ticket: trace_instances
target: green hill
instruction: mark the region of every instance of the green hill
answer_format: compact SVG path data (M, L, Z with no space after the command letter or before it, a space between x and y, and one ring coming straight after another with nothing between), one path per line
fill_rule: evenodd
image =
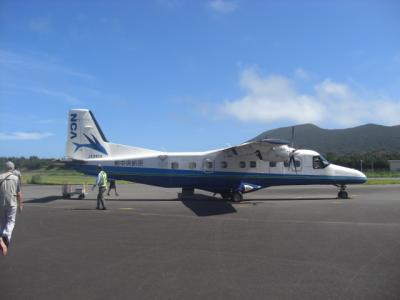
M374 151L391 152L400 152L400 125L394 126L385 126L373 124L368 124L356 127L344 129L324 129L312 124L303 124L295 126L295 147L315 150L322 153L346 154L351 153L362 153ZM292 133L292 127L284 127L264 132L251 140L256 140L268 138L275 138L284 139L290 141Z

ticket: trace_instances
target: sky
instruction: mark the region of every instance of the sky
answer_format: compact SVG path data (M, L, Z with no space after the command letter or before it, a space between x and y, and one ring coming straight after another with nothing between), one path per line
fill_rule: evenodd
M109 141L117 143L165 151L203 151L242 143L266 130L311 122L323 128L344 128L373 123L391 126L400 124L400 1L373 1L268 1L220 0L198 1L169 0L129 1L44 1L16 1L0 0L0 156L32 156L59 158L65 155L68 110L72 108L86 108L92 111Z

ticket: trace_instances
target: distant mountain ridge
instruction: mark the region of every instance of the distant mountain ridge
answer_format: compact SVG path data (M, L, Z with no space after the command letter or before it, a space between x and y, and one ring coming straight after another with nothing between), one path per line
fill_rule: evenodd
M372 124L368 124L351 128L343 129L324 129L312 124L295 125L295 137L294 139L296 148L312 149L324 154L329 153L340 154L359 153L363 153L371 151L400 152L400 125L394 126L387 126ZM291 141L292 127L284 127L264 132L251 140L258 140L268 138L276 138Z

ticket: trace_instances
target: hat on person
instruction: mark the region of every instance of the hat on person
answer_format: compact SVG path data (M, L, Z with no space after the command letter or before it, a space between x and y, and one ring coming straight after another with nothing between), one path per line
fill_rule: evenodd
M9 170L14 170L15 167L13 162L9 161L7 161L5 165L6 169Z

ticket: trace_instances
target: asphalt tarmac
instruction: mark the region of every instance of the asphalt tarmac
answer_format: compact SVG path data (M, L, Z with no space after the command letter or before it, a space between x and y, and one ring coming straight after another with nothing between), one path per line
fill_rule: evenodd
M96 211L95 192L90 193L85 200L62 200L60 186L24 186L25 208L17 217L17 223L8 257L0 257L0 299L252 299L400 299L400 186L352 186L348 189L351 199L345 200L336 199L336 188L327 186L291 187L276 187L245 195L246 202L238 204L226 202L200 191L191 200L176 200L178 189L164 189L135 184L118 185L119 197L112 196L107 202L108 211Z

